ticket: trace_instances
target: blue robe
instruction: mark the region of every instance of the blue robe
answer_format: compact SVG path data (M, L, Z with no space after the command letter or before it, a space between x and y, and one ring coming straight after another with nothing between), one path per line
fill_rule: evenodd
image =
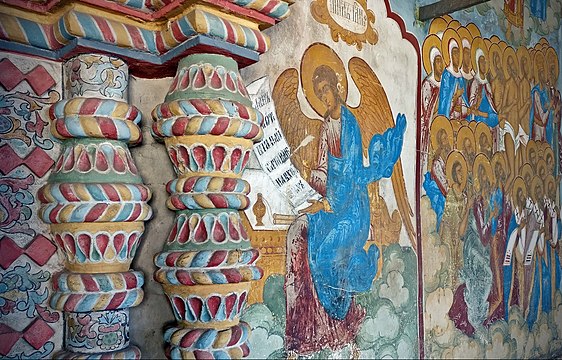
M429 171L424 175L423 187L430 201L431 207L435 211L437 220L436 227L437 232L439 232L441 222L445 207L446 197L441 191L436 181L432 177Z
M482 85L480 87L481 95L482 99L478 108L478 110L487 114L487 117L478 116L474 115L474 120L478 122L482 122L486 123L490 127L496 127L499 123L498 115L496 111L490 102L488 97L486 93L486 87Z
M341 158L328 154L328 166L326 190L326 196L332 211L328 212L323 211L308 215L308 254L310 268L314 285L319 301L331 317L340 320L345 317L350 307L353 294L370 290L374 278L377 272L379 249L373 244L366 252L363 248L369 236L370 226L370 206L367 185L384 177L390 177L401 152L406 123L404 115L398 115L395 127L388 130L383 135L374 135L369 146L370 166L363 167L363 155L360 129L353 114L343 105L341 111Z
M529 129L531 130L531 134L533 134L533 128L535 109L535 93L538 93L540 98L541 102L543 108L548 106L549 102L549 96L547 88L542 89L538 84L531 90L531 99L532 103L530 111ZM554 133L552 117L553 116L552 111L549 111L547 122L545 130L545 137L547 142L553 147L553 131Z
M544 21L546 20L547 10L547 0L530 0L530 11L533 16L536 17L541 20Z
M466 87L467 88L465 79L461 76L457 78L447 69L445 69L442 76L440 86L438 109L438 115L443 115L450 119L452 102L453 96L457 89L461 88L465 90L463 93L462 97L465 104L468 104Z

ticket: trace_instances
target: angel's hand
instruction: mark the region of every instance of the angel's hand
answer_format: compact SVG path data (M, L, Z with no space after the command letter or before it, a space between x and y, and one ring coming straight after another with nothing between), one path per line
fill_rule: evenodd
M313 200L308 200L308 201L311 205L301 210L299 210L299 213L303 213L314 214L320 211L325 210L325 206L323 201Z

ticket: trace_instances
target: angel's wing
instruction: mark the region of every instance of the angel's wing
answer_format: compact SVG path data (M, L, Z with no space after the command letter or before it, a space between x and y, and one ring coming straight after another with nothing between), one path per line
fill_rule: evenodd
M369 143L375 134L383 134L386 130L395 126L390 106L385 92L377 76L366 62L359 58L354 57L349 62L349 71L361 95L361 101L358 107L351 109L361 128L362 143L365 155L368 156ZM413 213L408 198L404 180L404 175L400 158L394 167L391 178L398 208L402 219L414 249L416 246L416 234L412 221Z
M289 68L282 73L278 78L274 86L272 94L281 128L292 151L291 160L306 181L310 182L310 171L316 167L318 155L318 144L320 136L321 121L309 118L302 113L297 96L299 81L298 71L293 68Z

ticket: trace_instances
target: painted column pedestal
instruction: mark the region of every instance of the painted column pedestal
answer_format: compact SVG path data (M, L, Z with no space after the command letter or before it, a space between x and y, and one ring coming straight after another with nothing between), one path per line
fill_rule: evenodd
M241 176L252 151L253 143L262 139L263 133L261 127L262 115L253 109L235 61L222 55L206 54L195 54L182 59L165 101L153 110L153 137L164 141L177 176L166 185L169 195L167 206L176 213L173 227L162 252L155 256L155 264L159 268L153 276L161 284L171 303L177 324L164 332L164 338L169 344L167 355L172 358L240 358L250 355L247 340L251 331L249 325L238 320L245 305L251 281L262 278L263 271L255 265L260 254L252 248L239 213L248 206L250 186Z
M144 185L131 156L128 145L140 144L142 137L139 125L141 113L127 102L128 78L128 67L122 60L104 55L88 55L76 56L65 64L65 99L50 107L51 134L62 141L62 153L58 159L46 185L39 190L38 196L42 204L39 215L50 227L53 238L65 259L65 271L53 278L54 293L50 301L52 307L65 313L65 329L64 350L54 356L58 358L140 358L140 349L129 344L129 308L138 305L143 299L143 273L129 270L144 230L144 221L149 220L153 212L147 202L151 196L150 190Z

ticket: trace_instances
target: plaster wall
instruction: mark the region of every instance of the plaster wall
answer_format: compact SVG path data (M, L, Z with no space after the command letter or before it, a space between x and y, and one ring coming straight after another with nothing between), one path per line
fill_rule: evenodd
M324 2L303 0L292 5L290 18L265 31L271 37L272 47L257 63L242 70L244 80L249 83L264 76L268 76L280 126L293 152L308 134L315 140L303 146L304 154L296 165L300 169L316 167L322 123L326 110L321 103L313 107L314 87L303 90L311 82L315 68L324 63L335 69L339 80L347 78L347 92L342 105L350 109L363 134L371 130L370 136L395 128L400 113L407 117L402 146L397 149L403 173L393 166L396 159L382 158L381 162L394 170L377 181L377 188L354 184L348 191L368 193L371 229L359 248L376 246L379 253L376 263L370 263L362 270L373 275L371 287L353 292L351 303L340 323L326 313L327 305L319 302L316 293L301 294L295 283L310 287L318 273L310 274L309 257L298 257L306 246L290 231L295 222L274 223L273 213L296 217L301 207L292 207L253 158L245 177L252 184L251 205L245 213L254 246L261 249L265 277L255 284L244 319L252 326L252 357L360 358L475 357L543 357L559 354L562 347L562 308L559 278L559 261L550 267L555 281L548 285L554 300L548 312L539 306L537 322L528 326L524 314L510 320L499 319L481 333L466 335L453 324L449 314L454 288L435 278L445 274L449 252L435 231L435 214L422 183L426 169L420 165L420 141L421 83L428 74L423 69L423 43L430 33L429 23L415 22L416 1L357 1L365 12L372 11L375 20L369 24L377 34L377 41L353 34L345 41L338 33L347 22L322 23L312 15L311 4ZM2 336L0 354L9 358L49 357L62 346L63 329L62 315L49 309L47 297L50 293L49 277L61 269L63 265L44 243L38 256L31 246L41 234L48 235L47 227L37 218L36 190L47 180L48 172L32 166L51 163L45 158L34 158L34 154L45 151L52 160L58 156L57 143L49 143L46 109L63 91L61 64L53 61L3 52L0 56L4 64L10 62L29 79L9 89L2 81L0 101L4 123L12 123L14 130L2 132L0 147L5 160L9 146L25 162L11 169L2 167L1 190L7 214L21 214L0 226L0 256L2 263L0 298ZM165 185L175 175L163 146L150 135L151 110L163 100L173 78L147 79L131 77L129 84L129 102L142 112L143 144L130 149L144 181L153 191L151 203L154 212L132 266L146 274L144 302L131 310L131 342L141 347L144 358L164 358L162 328L174 319L161 285L150 279L155 270L153 255L160 251L172 225L174 213L167 209ZM531 15L529 1L524 2L524 33L515 31L509 40L506 34L508 22L503 11L503 1L493 0L483 5L449 15L463 26L474 21L484 39L497 36L511 46L534 47L543 36L555 50L561 67L560 44L562 33L560 19L561 5L557 0L549 2L546 21L542 21ZM33 86L31 70L45 68L54 81L40 93ZM257 225L257 215L253 209L258 193L263 193L267 209L263 226ZM374 73L378 79L377 92L371 92L356 80ZM365 60L365 73L353 72L351 62L353 58ZM313 50L332 57L305 59ZM360 274L350 270L341 279L356 279ZM318 262L339 264L328 254ZM31 183L17 187L13 181L30 179ZM297 80L290 87L279 79ZM332 244L335 249L349 249L348 245ZM303 172L305 180L311 182L311 173ZM562 81L558 76L557 89L561 89ZM371 160L380 154L376 151L370 155ZM369 166L366 155L361 165ZM26 276L32 285L24 286Z

